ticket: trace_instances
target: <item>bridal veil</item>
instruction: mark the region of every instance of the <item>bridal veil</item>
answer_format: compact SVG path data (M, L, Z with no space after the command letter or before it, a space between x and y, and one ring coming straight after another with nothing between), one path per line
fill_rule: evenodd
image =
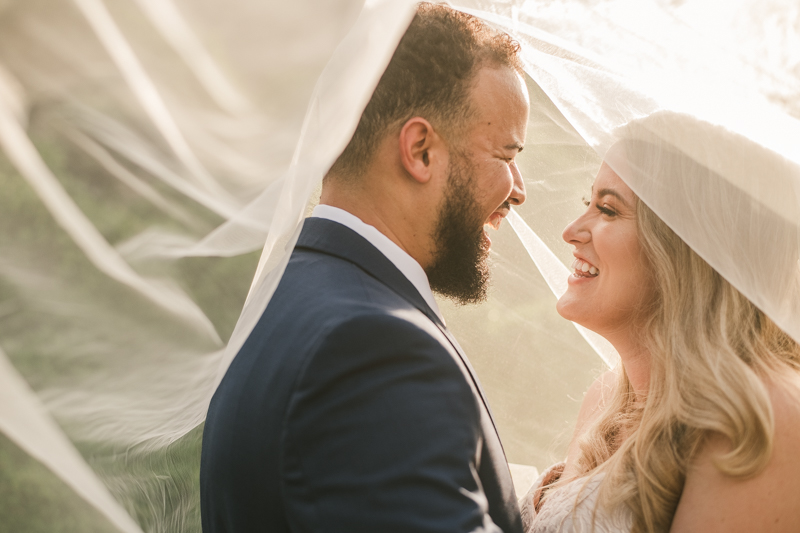
M345 146L374 87L413 14L414 2L403 0L269 2L202 0L0 0L0 473L0 521L17 531L196 531L199 526L197 483L201 423L214 388L266 305L281 276L303 220L316 202L322 176ZM489 397L510 462L541 467L562 454L584 390L616 354L604 340L563 320L554 311L556 296L565 290L570 249L560 238L562 228L581 211L593 177L603 159L692 248L800 343L800 7L792 0L461 0L453 6L477 16L520 41L532 106L527 144L519 160L529 199L511 215L493 240L493 284L488 302L472 308L441 302L446 321L472 360Z

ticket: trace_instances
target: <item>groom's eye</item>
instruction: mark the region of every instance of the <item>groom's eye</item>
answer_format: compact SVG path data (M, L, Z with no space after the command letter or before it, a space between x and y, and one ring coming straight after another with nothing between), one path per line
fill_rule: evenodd
M581 201L587 207L589 207L591 203L591 202L584 197L583 197Z

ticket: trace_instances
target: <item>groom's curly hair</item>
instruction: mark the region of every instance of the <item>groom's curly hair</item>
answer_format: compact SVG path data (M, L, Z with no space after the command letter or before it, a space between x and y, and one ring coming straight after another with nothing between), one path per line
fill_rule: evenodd
M414 18L399 44L362 115L352 139L327 174L348 179L361 176L366 170L377 147L387 134L400 127L408 120L416 116L424 117L446 138L457 135L472 113L469 97L470 88L479 69L484 66L507 67L522 72L519 56L520 45L506 34L494 30L475 17L441 4L420 3Z

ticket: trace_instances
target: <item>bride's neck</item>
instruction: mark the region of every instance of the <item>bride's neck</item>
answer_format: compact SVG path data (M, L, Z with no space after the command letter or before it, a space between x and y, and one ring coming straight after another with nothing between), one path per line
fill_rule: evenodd
M646 397L649 387L651 361L650 354L640 341L631 335L620 335L618 338L608 339L619 353L620 359L633 389L637 395L637 399L642 400Z

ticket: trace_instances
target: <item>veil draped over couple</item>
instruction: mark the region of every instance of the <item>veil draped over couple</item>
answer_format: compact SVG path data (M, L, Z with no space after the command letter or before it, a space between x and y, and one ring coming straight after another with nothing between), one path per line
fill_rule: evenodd
M720 29L691 25L702 19L704 2L467 1L452 5L377 0L303 17L308 31L293 41L275 20L268 23L286 48L261 50L227 68L251 75L250 99L238 93L186 22L230 21L233 49L258 32L258 8L242 2L242 28L210 7L185 21L173 3L139 0L136 15L112 2L77 0L73 9L49 17L22 4L0 8L7 32L0 39L0 136L4 182L0 343L2 448L37 460L119 531L567 532L799 531L800 479L800 207L800 60L786 49L800 38L800 12L781 2L737 3L737 18L718 11ZM72 16L97 36L55 54L52 47ZM75 73L68 66L94 47L106 51L110 63ZM11 53L26 38L48 53ZM17 525L34 521L9 507L0 511ZM147 26L157 27L170 53L159 49ZM262 81L271 89L266 97L253 90Z

